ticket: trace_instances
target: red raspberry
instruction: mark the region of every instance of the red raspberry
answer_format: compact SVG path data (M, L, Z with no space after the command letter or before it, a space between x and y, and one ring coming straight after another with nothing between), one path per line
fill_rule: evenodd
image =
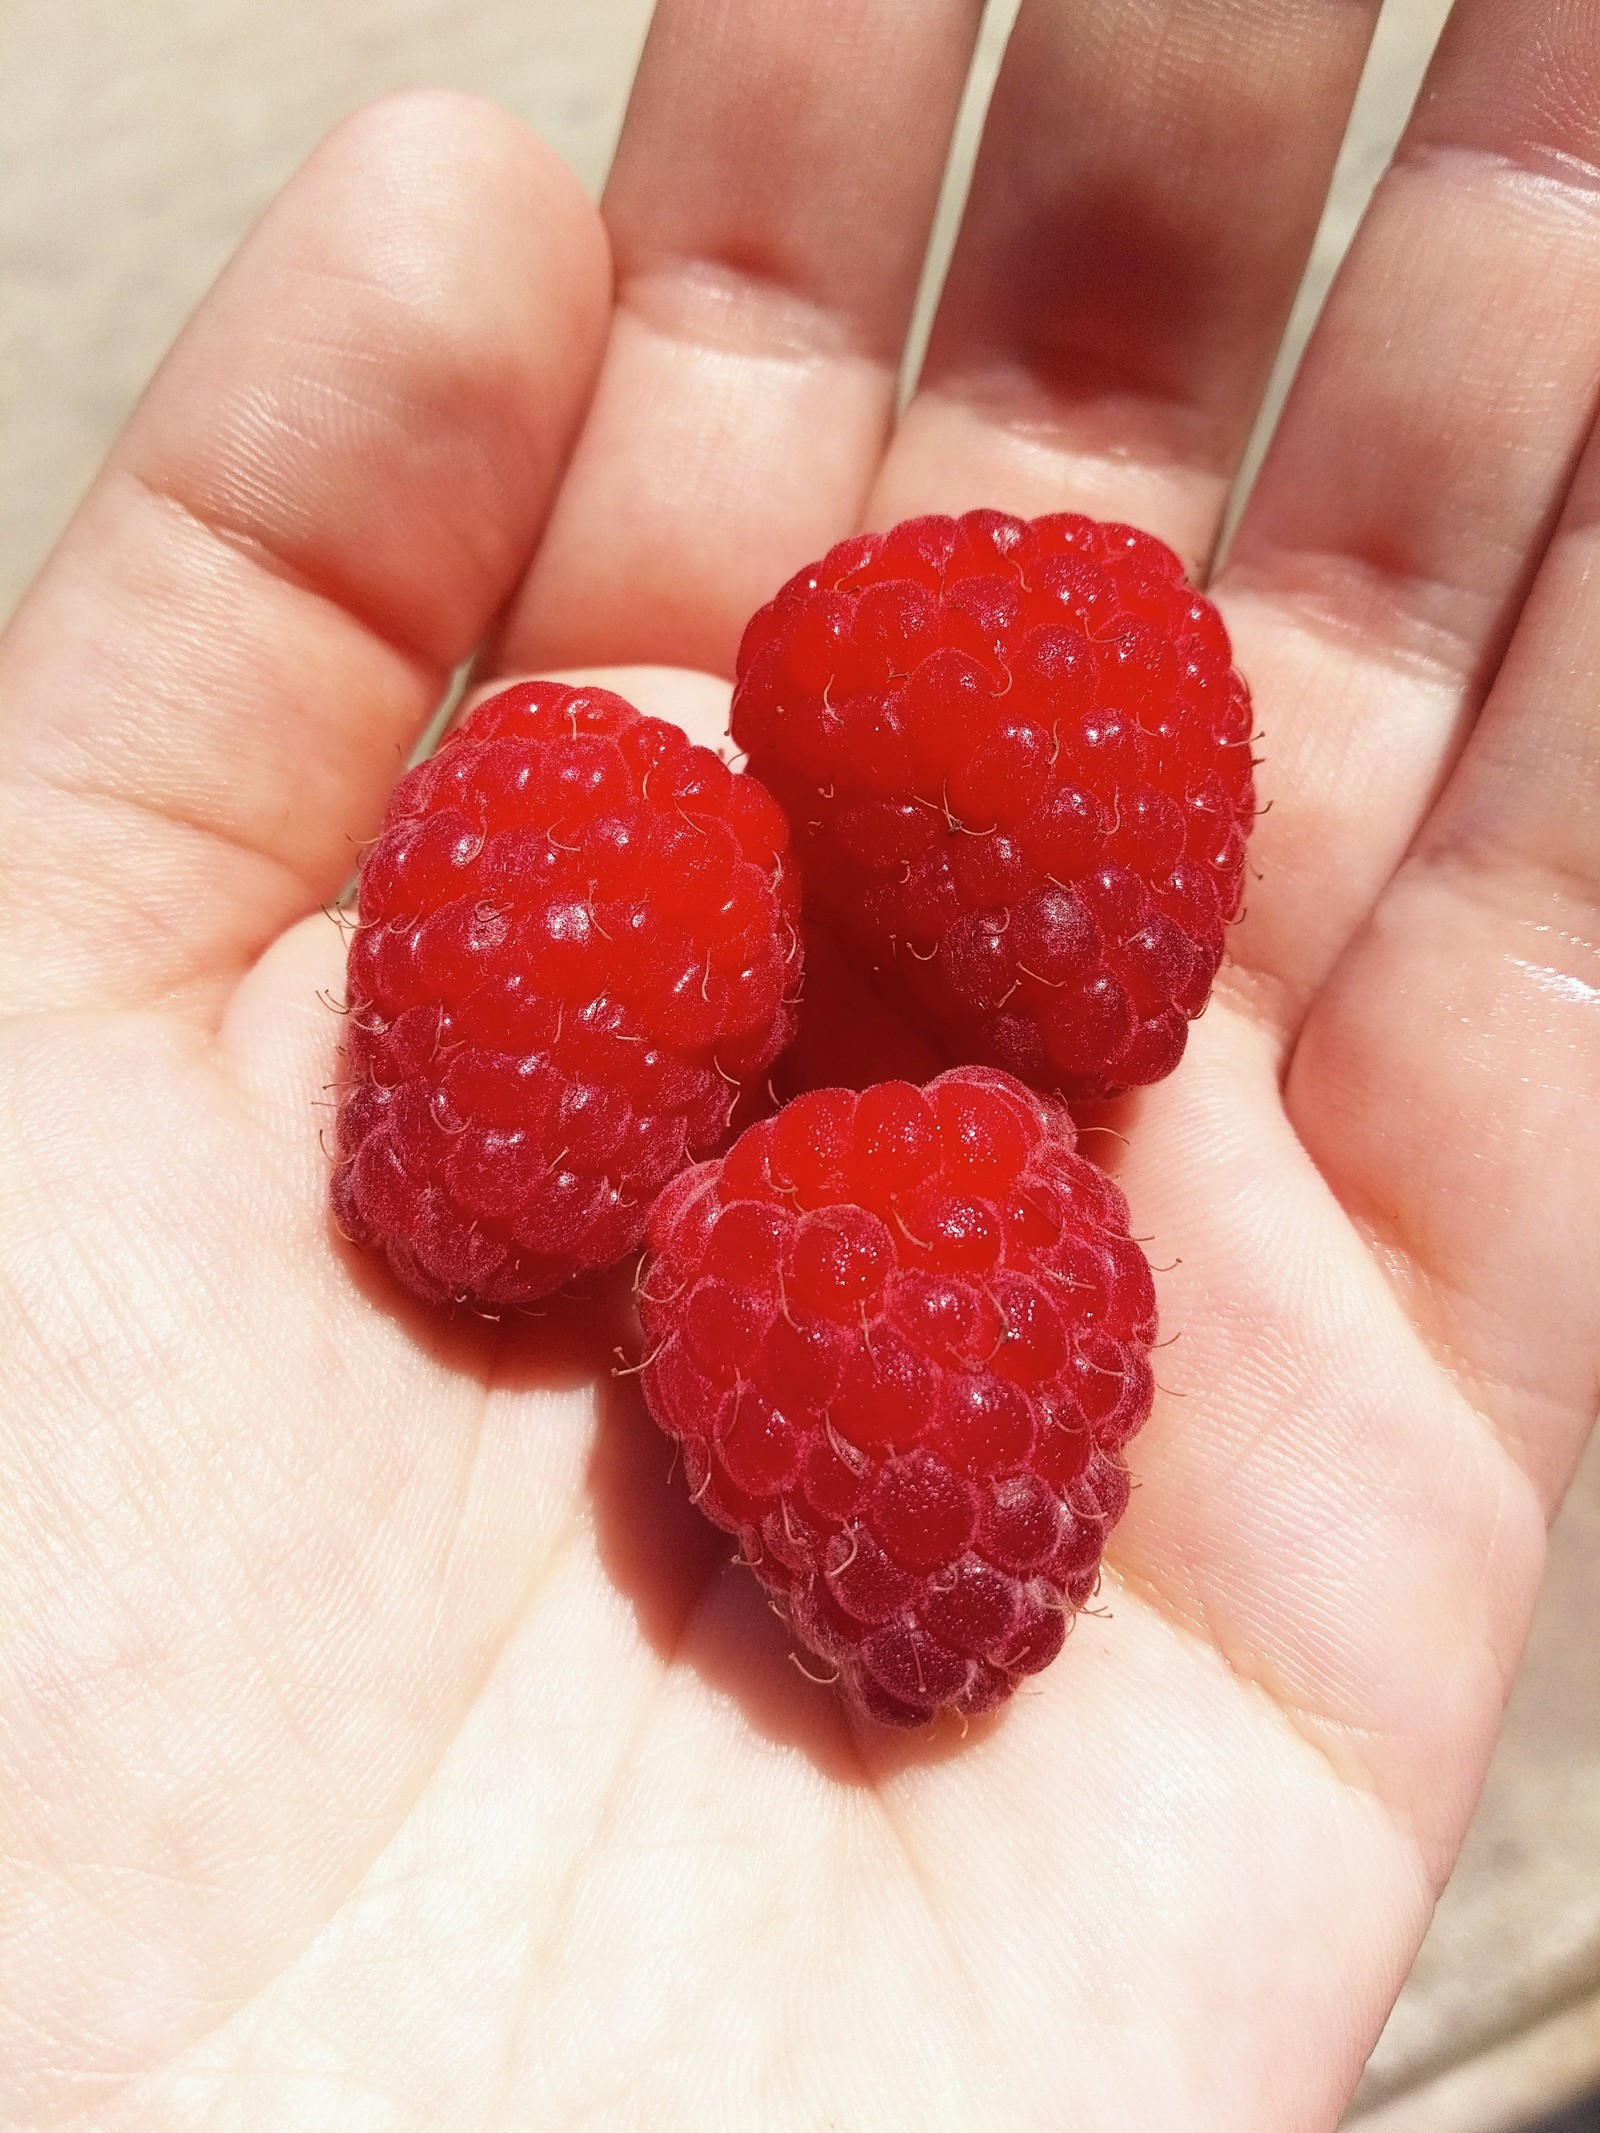
M1245 841L1254 819L1250 701L1215 606L1185 583L1177 556L1147 533L1064 514L1032 521L976 510L960 518L926 517L844 541L793 579L750 621L739 652L732 732L793 823L809 911L939 1032L950 1057L986 1059L1077 1098L1159 1080L1176 1065L1221 959L1224 929L1240 904Z
M1154 1287L1118 1187L1078 1154L1065 1108L992 1068L947 1071L920 1090L904 1082L810 1092L744 1133L724 1159L683 1173L656 1204L641 1295L647 1401L662 1427L681 1442L691 1493L706 1515L730 1533L800 1640L837 1669L848 1698L876 1719L901 1726L992 1707L1057 1654L1072 1611L1094 1590L1105 1536L1128 1499L1122 1447L1149 1414Z
M433 757L401 780L360 876L359 926L351 944L334 1204L342 1229L356 1241L382 1247L397 1275L420 1295L502 1305L538 1299L583 1270L607 1267L641 1242L650 1203L669 1177L723 1143L740 1083L767 1068L791 1033L799 967L798 890L782 814L758 783L606 690L535 681L481 703Z

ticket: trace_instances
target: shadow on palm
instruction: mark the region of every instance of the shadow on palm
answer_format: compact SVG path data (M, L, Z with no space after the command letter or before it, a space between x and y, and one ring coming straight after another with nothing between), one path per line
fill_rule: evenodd
M798 1749L832 1782L845 1787L875 1787L898 1769L943 1763L1005 1722L1004 1711L968 1723L944 1722L923 1733L900 1734L862 1722L872 1739L865 1746L816 1659L800 1653L752 1574L734 1558L735 1539L711 1525L690 1503L676 1448L653 1423L633 1375L615 1375L600 1386L597 1436L587 1472L598 1557L606 1576L629 1602L645 1643L663 1660L692 1669L713 1695L733 1700L751 1731L777 1746Z

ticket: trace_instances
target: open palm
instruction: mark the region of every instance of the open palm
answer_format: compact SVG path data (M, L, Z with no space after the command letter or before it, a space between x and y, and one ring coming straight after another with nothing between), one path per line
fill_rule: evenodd
M1122 1107L1119 1172L1162 1275L1163 1385L1098 1608L999 1720L918 1741L852 1729L668 1479L668 1452L611 1366L625 1319L611 1288L501 1327L413 1306L330 1230L319 1126L333 1065L343 942L319 906L337 890L449 668L495 625L495 670L619 667L646 706L714 728L741 617L840 533L923 509L1079 507L1151 526L1202 567L1318 209L1373 7L1029 0L1005 71L921 390L891 436L894 369L976 13L974 0L768 7L662 0L606 206L611 241L555 162L494 109L429 95L376 108L336 134L267 217L176 350L2 647L5 1237L0 1260L0 2115L7 2125L132 2133L586 2129L1314 2129L1332 2126L1414 1950L1473 1803L1537 1587L1544 1533L1596 1400L1600 833L1600 464L1581 457L1600 379L1600 12L1562 0L1465 0L1320 329L1217 590L1265 728L1257 876L1219 991L1174 1079Z

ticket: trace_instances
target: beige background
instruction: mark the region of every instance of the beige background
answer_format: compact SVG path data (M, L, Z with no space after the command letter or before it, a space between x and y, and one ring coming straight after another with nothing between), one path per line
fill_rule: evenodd
M3 0L0 20L0 615L8 611L56 537L151 368L242 233L309 148L343 113L384 90L427 82L489 93L542 131L598 191L649 14L649 0ZM1363 2133L1502 2133L1600 2083L1600 1696L1592 1653L1600 1620L1600 1451L1595 1452L1558 1528L1546 1597L1476 1824L1413 1976L1375 2055L1357 2106ZM1408 106L1444 8L1443 0L1390 0L1277 384L1281 383ZM963 129L969 144L1015 0L995 0ZM945 236L962 188L959 154L946 193Z

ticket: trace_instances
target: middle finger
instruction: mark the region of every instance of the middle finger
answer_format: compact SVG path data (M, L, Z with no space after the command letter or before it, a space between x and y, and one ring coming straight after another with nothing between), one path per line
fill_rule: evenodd
M853 528L884 445L907 322L982 0L787 0L729 5L727 0L659 0L603 206L617 262L618 306L595 400L539 554L496 653L499 670L635 661L670 662L730 673L743 621L793 570Z

